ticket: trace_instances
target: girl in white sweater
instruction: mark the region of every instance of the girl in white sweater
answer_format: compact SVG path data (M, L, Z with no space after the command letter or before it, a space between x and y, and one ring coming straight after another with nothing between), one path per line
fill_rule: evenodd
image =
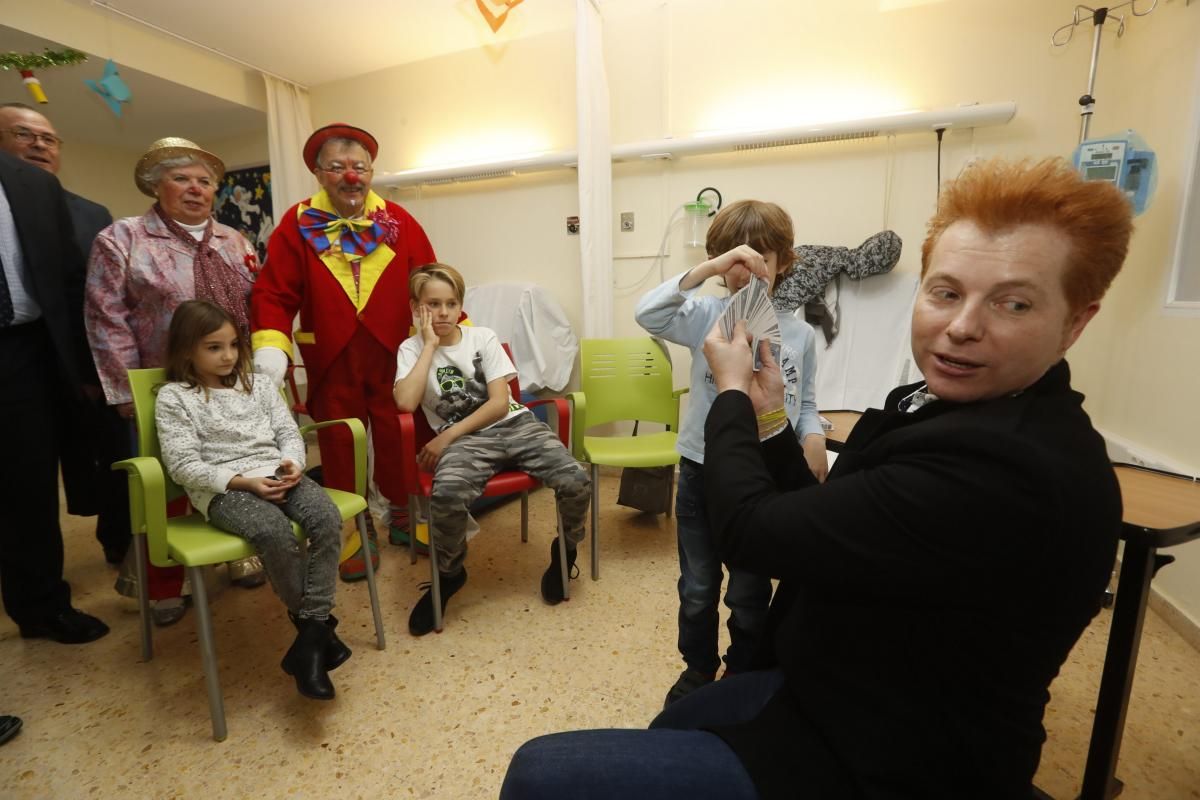
M270 382L251 373L248 345L225 310L207 301L186 301L177 308L169 327L166 364L167 383L158 388L156 403L156 420L163 460L170 477L186 491L194 507L203 512L213 526L245 538L260 555L274 589L286 605L299 634L280 665L295 678L300 694L316 699L331 699L336 694L327 672L343 663L352 654L333 632L337 622L332 615L342 523L338 509L319 485L304 475L305 444L283 398ZM298 521L308 537L307 555L292 532L290 520Z

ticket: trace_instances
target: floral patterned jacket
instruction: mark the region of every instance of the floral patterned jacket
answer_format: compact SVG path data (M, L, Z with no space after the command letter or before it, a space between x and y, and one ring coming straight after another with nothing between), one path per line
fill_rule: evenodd
M152 210L143 216L120 219L97 235L89 259L84 308L87 332L102 387L110 406L132 401L126 371L130 369L156 367L163 363L170 319L178 305L196 297L193 264L195 251L176 239ZM254 249L237 230L215 222L210 245L244 281L246 302L259 267Z

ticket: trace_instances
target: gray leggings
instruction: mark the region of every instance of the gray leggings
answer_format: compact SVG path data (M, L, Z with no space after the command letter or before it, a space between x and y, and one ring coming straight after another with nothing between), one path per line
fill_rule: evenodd
M287 495L283 504L278 504L265 500L250 492L234 490L213 498L208 508L210 524L243 538L251 544L260 556L273 587L291 612L301 618L326 619L333 608L342 525L340 513L323 489L306 475ZM292 531L290 520L295 520L307 534L307 558Z

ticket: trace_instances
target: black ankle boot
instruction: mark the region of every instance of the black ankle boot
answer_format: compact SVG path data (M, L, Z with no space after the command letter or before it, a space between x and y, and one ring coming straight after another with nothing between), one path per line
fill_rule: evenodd
M543 599L547 604L554 605L561 603L565 598L561 573L561 562L559 550L559 543L557 538L551 542L550 564L541 578L541 592ZM568 543L566 547L567 555L567 567L568 577L574 577L571 572L576 568L577 549L574 544Z
M325 666L325 651L329 643L331 630L324 620L301 618L297 622L298 634L281 663L282 670L295 678L298 691L306 697L323 700L334 699L335 691Z
M327 671L333 671L347 661L352 655L351 649L337 636L336 631L339 622L336 617L330 614L327 619L326 625L329 629L329 642L324 651L324 665ZM299 618L289 611L288 616L298 631L300 626Z

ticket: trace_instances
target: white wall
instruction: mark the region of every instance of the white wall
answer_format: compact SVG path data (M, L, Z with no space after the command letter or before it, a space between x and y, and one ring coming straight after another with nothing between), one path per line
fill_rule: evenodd
M1024 0L985 4L963 0L909 4L853 0L821 4L773 0L678 0L605 21L614 143L919 107L1015 100L1019 115L1007 126L946 135L942 175L951 178L971 155L1068 155L1078 139L1078 96L1085 90L1091 42L1090 23L1065 50L1049 47L1050 32L1070 19L1073 3ZM1179 462L1200 466L1200 428L1193 419L1200 384L1200 319L1166 317L1160 308L1179 206L1185 135L1194 97L1196 42L1200 41L1200 6L1165 2L1149 17L1132 19L1122 40L1105 33L1096 94L1100 99L1091 131L1098 134L1134 125L1159 153L1161 174L1155 206L1139 220L1132 253L1101 314L1071 353L1075 382L1098 424ZM716 185L728 200L751 197L777 201L792 213L801 242L852 245L887 225L906 241L899 270L915 271L923 228L935 202L935 139L931 134L615 167L613 212L634 211L635 233L615 233L615 286L614 308L616 332L636 334L630 311L638 296L658 279L646 273L670 211L705 186ZM342 119L369 127L381 139L380 170L395 170L574 146L573 33L561 32L510 43L500 52L469 51L366 75L381 104L363 104L348 81L312 89L314 122ZM395 195L425 224L440 258L462 268L470 282L535 281L552 290L577 328L581 323L578 243L565 233L565 217L578 212L574 174L568 171L454 186L402 190ZM1200 618L1200 554L1186 553L1160 577L1160 585L1193 619ZM678 228L670 238L667 276L695 263L700 253L684 250ZM891 164L891 197L882 191Z
M119 149L71 141L65 144L62 153L59 177L64 186L71 191L106 206L115 218L139 215L146 213L154 199L140 193L134 182L134 167L148 143L138 143L136 147ZM268 160L265 128L262 132L208 142L197 142L200 146L219 156L230 169L264 163Z
M89 53L119 53L122 64L175 82L247 107L266 111L265 89L260 75L222 58L164 36L134 22L92 8L90 3L67 0L0 0L0 20L5 25Z
M65 188L108 208L114 219L144 213L152 203L151 199L139 192L134 181L134 167L143 150L139 149L120 149L89 144L85 142L69 141L63 145L59 178Z

